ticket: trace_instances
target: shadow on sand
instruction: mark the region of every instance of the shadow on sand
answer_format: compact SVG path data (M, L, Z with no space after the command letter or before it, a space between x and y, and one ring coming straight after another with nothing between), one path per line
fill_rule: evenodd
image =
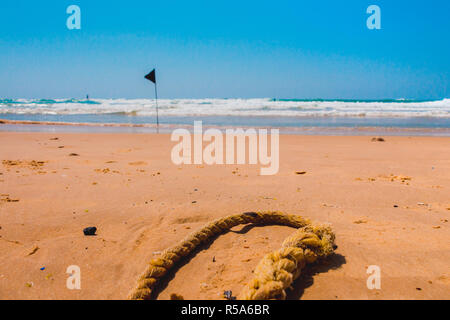
M336 253L326 259L312 265L306 266L299 278L295 282L291 290L287 290L287 300L296 300L300 299L304 292L304 290L312 285L314 281L313 276L320 273L325 273L330 270L334 270L339 268L347 262L344 256ZM214 237L205 243L199 246L187 257L179 261L174 268L167 273L160 282L158 286L153 290L151 299L157 299L160 293L166 289L170 281L174 279L177 271L187 264L200 252L204 250L208 250L213 242L219 237L229 232L239 234L245 234L254 228L267 226L268 225L256 224L249 224L244 226L238 231L230 230Z
M341 255L336 252L327 258L310 265L308 265L303 269L301 274L299 278L293 283L292 290L287 290L287 300L299 300L302 296L307 288L313 285L314 281L314 276L321 273L325 273L331 270L335 270L339 268L346 263L345 256Z

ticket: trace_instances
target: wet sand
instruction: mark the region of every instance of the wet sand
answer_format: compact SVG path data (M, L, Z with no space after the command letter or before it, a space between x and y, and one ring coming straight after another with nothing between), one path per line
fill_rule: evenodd
M259 165L173 165L169 155L174 144L168 135L112 133L34 133L0 132L0 291L0 299L124 299L151 258L209 221L226 215L248 211L278 210L307 217L315 221L332 224L336 234L338 248L335 255L320 265L308 268L288 296L293 299L450 299L450 196L450 137L384 137L385 142L372 142L369 136L316 136L280 135L280 170L276 176L259 176ZM251 277L251 272L263 255L278 248L293 229L278 226L254 227L239 227L215 240L180 267L158 296L165 300L174 292L188 299L222 299L223 290L232 290L235 295ZM75 264L81 268L81 290L68 290L66 268ZM381 290L369 290L366 285L368 265L381 267ZM97 226L97 236L84 237L82 229L90 226Z
M223 131L229 128L254 128L277 129L283 134L297 135L342 136L371 136L375 135L406 136L450 137L450 129L448 126L440 127L434 123L445 120L441 119L435 119L427 118L423 121L427 122L429 126L407 127L396 126L395 121L390 127L388 119L379 119L378 126L366 126L356 123L351 123L351 125L341 126L332 120L343 120L339 118L326 118L330 123L320 126L318 122L319 118L314 117L308 118L299 118L289 119L291 122L291 126L278 126L276 122L272 123L278 117L260 117L254 123L243 125L235 123L228 125L223 124L219 125L215 124L210 120L205 122L206 118L199 119L193 118L189 121L184 120L184 123L178 123L171 118L163 119L170 122L159 124L159 133L171 134L175 129L183 128L193 132L193 122L199 120L203 121L203 127L205 130L209 128L219 129ZM132 123L120 122L116 123L80 122L42 121L18 120L10 120L0 118L0 132L50 132L73 133L157 133L156 124L150 123ZM218 119L220 124L223 118ZM433 127L429 123L436 125ZM269 126L267 120L271 123Z

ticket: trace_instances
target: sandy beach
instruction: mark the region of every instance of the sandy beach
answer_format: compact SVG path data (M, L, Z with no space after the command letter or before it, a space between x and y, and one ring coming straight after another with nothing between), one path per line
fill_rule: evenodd
M168 134L82 133L36 133L0 132L0 299L125 299L150 259L213 219L240 212L275 210L300 215L321 223L330 223L335 231L337 248L335 255L323 263L307 269L289 294L290 299L450 299L450 137L402 137L384 136L385 142L372 142L369 136L316 136L280 135L280 168L277 175L261 176L256 165L174 165L169 155L174 144ZM252 271L263 255L277 248L293 230L287 227L268 226L264 227L238 227L217 239L181 266L160 293L158 299L168 299L173 292L187 299L223 299L223 290L231 290L237 294L252 277ZM68 290L66 268L75 264L81 268L81 290ZM381 268L381 290L369 290L366 284L370 264ZM98 228L96 237L84 237L82 229L93 225Z

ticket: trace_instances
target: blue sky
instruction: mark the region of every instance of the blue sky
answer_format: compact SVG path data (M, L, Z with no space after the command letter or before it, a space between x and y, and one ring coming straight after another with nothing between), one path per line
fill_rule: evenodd
M168 98L242 97L299 98L349 98L372 99L390 98L437 99L450 97L450 55L450 0L421 1L413 0L282 1L234 1L160 1L46 0L36 1L2 0L0 4L0 98L82 98L88 93L94 98L153 98L153 87L142 77L153 68L157 68L159 97ZM381 30L370 30L366 27L367 7L376 3L381 9ZM66 8L74 3L81 8L81 30L68 30Z

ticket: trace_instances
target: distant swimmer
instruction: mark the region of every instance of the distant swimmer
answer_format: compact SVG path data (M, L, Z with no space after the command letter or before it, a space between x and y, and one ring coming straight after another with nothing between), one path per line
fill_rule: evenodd
M89 100L89 95L87 94L86 96L86 100Z

